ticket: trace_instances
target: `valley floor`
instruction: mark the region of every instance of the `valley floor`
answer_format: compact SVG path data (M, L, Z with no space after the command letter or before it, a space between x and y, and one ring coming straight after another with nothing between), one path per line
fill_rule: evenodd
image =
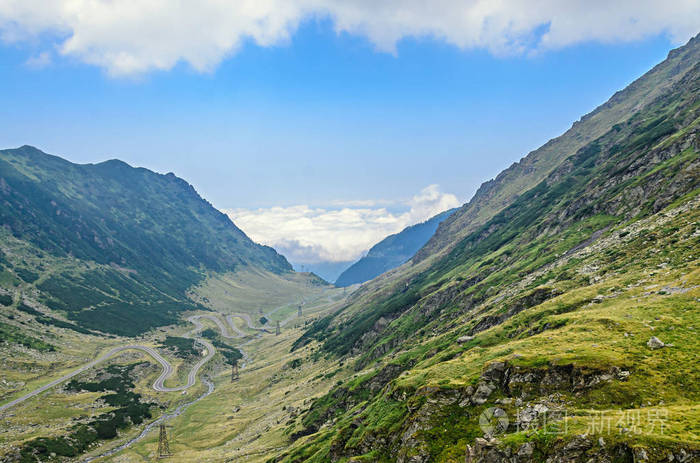
M158 450L158 424L162 420L169 425L171 461L260 461L284 445L287 439L279 424L289 421L310 398L326 392L343 374L334 362L309 362L302 358L307 352L289 353L291 344L309 323L337 307L344 297L344 290L321 284L312 277L296 274L288 281L269 280L265 275L233 275L215 277L196 293L221 312L204 312L192 315L180 325L167 327L140 339L116 337L102 338L61 332L61 350L40 355L32 350L4 345L2 384L13 389L3 397L6 409L0 411L0 461L19 459L18 447L37 439L65 436L82 423L116 409L103 401L103 393L71 390L67 384L77 370L74 381L99 381L109 377L108 368L119 365L135 367L133 392L141 395L141 401L156 404L152 418L121 431L118 438L104 441L73 460L78 461L152 461ZM207 347L200 358L181 358L165 351L158 341L165 336L200 336L192 330L192 323L199 325L197 332L206 329L223 335L215 341L238 347L243 354L239 380L231 382L231 368L221 355L211 355L213 346L206 339L198 338ZM54 383L63 376L60 382L33 397L31 392ZM196 383L186 389L188 379L196 373L201 364ZM133 345L141 345L141 350L114 351ZM95 365L95 360L110 352L109 358ZM281 329L280 335L274 335L277 322ZM162 352L165 363L155 361ZM250 280L258 285L251 291ZM297 314L301 304L302 315Z
M335 307L342 296L342 289L327 289L315 300L303 305L303 317L297 318L297 304L293 304L293 315L285 315L279 312L292 312L281 305L278 310L266 312L274 320L274 315L288 322L282 324L281 334L267 333L249 338L244 347L250 358L237 381L231 381L231 370L224 368L210 372L215 388L213 393L190 407L179 417L168 422L170 428L169 445L173 454L167 461L211 461L264 462L288 446L289 437L285 431L298 416L299 412L308 406L312 399L327 393L336 382L350 374L350 370L339 365L337 361L308 361L309 351L290 353L290 346L300 335L307 321L314 319ZM158 433L154 431L142 441L110 458L97 461L132 462L146 462L154 459L158 445Z
M141 439L122 449L123 445L141 434L145 426L191 402L180 414L166 419L171 462L269 462L273 457L296 462L405 461L422 449L434 450L438 462L463 462L471 444L478 455L490 452L548 451L571 456L569 445L587 446L582 452L602 452L619 444L649 449L650 461L660 461L674 449L697 453L700 433L700 411L697 404L698 302L700 298L700 266L692 248L697 245L700 201L697 197L649 218L602 233L504 289L517 296L552 285L555 295L500 323L458 340L475 321L474 310L455 319L450 329L397 349L384 360L357 370L357 359L327 356L316 341L292 352L292 346L311 324L344 305L346 290L320 285L295 286L285 301L281 292L269 301L260 296L256 311L252 292L243 311L233 300L235 276L221 277L197 290L217 312L200 312L202 327L215 333L227 331L226 343L240 347L245 354L239 380L231 381L231 369L220 354L204 365L194 386L183 392L157 392L152 387L162 368L143 352L129 351L79 376L81 381L105 380L108 364L132 368L135 375L133 392L155 405L152 417L119 432L119 437L103 441L72 461L139 463L157 459L158 427L154 426ZM13 456L18 446L35 438L66 435L73 427L116 408L105 403L103 393L69 390L64 384L0 413L0 457ZM106 339L64 334L61 353L36 354L30 349L4 353L2 371L26 384L3 398L13 399L91 360L91 352L103 352L135 340L117 337ZM510 433L500 436L499 448L488 448L480 418L487 409L501 409L511 420ZM553 435L526 428L521 431L523 410L537 418L542 410L567 412ZM169 357L177 376L164 382L166 388L184 384L198 358ZM184 323L167 327L137 342L158 349L163 336L186 336L193 324ZM378 442L394 442L401 455L368 452ZM573 388L559 388L557 381L576 385L572 371L586 381ZM655 349L647 344L653 335L669 346ZM308 436L300 434L311 422L319 425ZM635 262L620 268L618 260L631 258ZM282 333L273 333L279 320ZM510 461L504 452L497 461ZM214 390L206 395L209 380ZM303 298L302 317L297 313Z

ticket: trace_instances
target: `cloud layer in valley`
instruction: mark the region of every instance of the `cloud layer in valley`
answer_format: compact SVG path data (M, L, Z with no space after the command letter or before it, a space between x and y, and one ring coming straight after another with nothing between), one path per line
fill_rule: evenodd
M274 247L291 261L297 263L339 262L355 260L376 243L388 235L400 231L407 226L421 222L445 210L458 206L460 203L455 195L441 192L436 184L427 187L404 204L405 212L392 213L385 207L372 206L377 203L369 202L353 203L344 207L315 208L305 205L250 210L246 209L224 210L234 222L254 240Z
M397 42L408 37L430 37L464 49L485 49L496 54L520 54L559 48L586 41L612 42L633 41L661 33L667 34L676 44L686 40L700 29L700 3L695 0L675 0L671 2L652 0L618 0L613 2L596 0L381 0L239 0L235 1L205 0L176 1L162 0L0 0L0 39L6 42L34 41L49 47L38 54L53 52L104 68L112 75L132 75L157 70L169 70L181 61L202 72L213 70L225 57L234 54L246 40L263 47L286 43L302 21L310 19L329 19L338 33L344 32L367 37L379 51L395 53Z

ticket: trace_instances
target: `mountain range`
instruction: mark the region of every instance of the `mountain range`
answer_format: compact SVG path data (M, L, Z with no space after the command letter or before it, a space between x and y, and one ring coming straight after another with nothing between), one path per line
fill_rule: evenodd
M423 222L407 227L400 232L387 237L375 245L359 260L343 271L335 282L336 286L344 287L366 282L384 273L401 265L411 259L419 249L425 245L435 232L439 224L450 216L457 209L451 209L442 212Z
M341 279L339 285L374 277L349 294L310 275L293 272L289 263L273 249L256 244L181 178L132 167L118 160L80 166L28 146L0 151L0 349L2 406L18 406L15 413L3 413L0 452L3 461L65 461L84 453L119 461L150 461L161 453L176 461L240 461L300 463L383 463L686 462L700 460L700 373L698 366L700 309L700 35L549 142L482 185L469 203L381 241ZM90 363L100 352L118 352L107 367ZM142 423L172 423L144 439ZM82 374L59 388L48 387L70 371ZM166 367L152 351L158 347L173 362ZM163 372L144 360L146 353L160 362ZM187 376L190 385L173 387ZM136 347L140 353L120 354Z
M223 214L199 196L191 185L171 173L163 175L141 168L134 168L121 161L111 160L97 164L77 165L29 146L0 151L0 219L3 225L1 280L12 288L22 281L39 292L39 299L48 307L65 313L68 319L83 327L116 334L135 334L176 321L179 312L196 308L186 294L189 289L203 280L207 272L228 272L249 267L277 273L292 272L291 265L271 248L254 243Z

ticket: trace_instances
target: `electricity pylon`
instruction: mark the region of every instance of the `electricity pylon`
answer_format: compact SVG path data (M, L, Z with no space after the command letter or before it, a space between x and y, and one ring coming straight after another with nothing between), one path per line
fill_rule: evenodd
M159 433L158 454L158 458L162 458L167 457L173 454L170 452L166 428L171 426L167 426L162 423L159 426Z
M239 379L239 370L238 361L234 360L232 364L232 370L231 381L233 382Z

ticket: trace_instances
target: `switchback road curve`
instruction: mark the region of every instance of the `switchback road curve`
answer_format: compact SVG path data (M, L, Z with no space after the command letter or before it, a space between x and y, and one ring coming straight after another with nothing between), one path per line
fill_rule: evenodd
M231 329L235 334L229 333L224 323L216 315L192 315L187 320L194 324L195 328L186 334L185 337L193 338L195 342L204 346L206 350L205 354L192 368L188 374L187 383L176 387L165 387L164 382L175 373L172 365L153 348L145 345L132 344L115 347L96 359L63 376L44 385L25 395L0 406L1 412L42 393L78 375L120 353L127 350L140 350L149 355L161 365L162 371L158 378L154 381L153 387L156 391L165 392L174 392L186 390L195 384L197 373L215 355L216 350L210 342L203 338L197 336L204 327L199 320L205 318L214 322L220 328L223 338L242 338L242 334L228 319Z

